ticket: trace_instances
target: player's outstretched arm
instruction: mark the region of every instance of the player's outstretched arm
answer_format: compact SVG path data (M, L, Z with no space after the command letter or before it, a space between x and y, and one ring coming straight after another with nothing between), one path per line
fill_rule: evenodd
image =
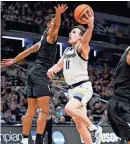
M10 59L3 59L1 63L2 66L9 66L17 62L26 57L32 53L36 52L38 50L39 44L40 43L36 43L36 44L24 51L19 54L14 58Z
M128 64L129 66L130 64L130 51L129 49L127 56L126 61Z
M56 14L54 19L54 23L53 27L49 29L48 34L49 37L47 37L47 41L51 43L53 43L57 40L59 28L61 24L61 14L65 12L67 10L68 6L65 4L61 4L63 5L59 5L56 7L54 7L56 11Z
M86 20L87 25L88 23L88 28L84 35L83 36L81 40L82 45L84 45L85 43L85 45L89 44L89 43L91 39L94 26L94 16L92 10L89 10L88 14L86 14L86 17L82 18L85 22Z
M64 56L62 56L57 63L58 64L56 64L48 70L47 75L50 79L53 79L54 78L54 74L55 74L60 71L61 71L62 67L63 69L64 61Z

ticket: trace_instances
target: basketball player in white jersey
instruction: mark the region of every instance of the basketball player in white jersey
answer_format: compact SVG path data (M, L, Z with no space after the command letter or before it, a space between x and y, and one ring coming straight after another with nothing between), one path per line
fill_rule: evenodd
M69 97L70 99L65 108L65 110L69 116L70 115L72 117L76 125L77 129L85 144L92 144L92 143L96 144L100 144L101 142L102 132L102 128L98 126L98 127L93 124L89 119L87 116L86 111L86 106L87 102L91 99L93 92L92 85L89 79L87 67L88 67L88 58L90 49L89 44L92 35L94 24L94 17L91 11L89 11L85 18L81 18L88 24L88 29L86 30L82 25L76 26L72 29L69 35L69 40L68 42L73 46L66 48L63 55L60 59L57 64L56 64L51 68L49 69L47 74L50 79L53 79L54 75L58 72L63 68L63 72L66 83L69 85L69 91L68 89Z

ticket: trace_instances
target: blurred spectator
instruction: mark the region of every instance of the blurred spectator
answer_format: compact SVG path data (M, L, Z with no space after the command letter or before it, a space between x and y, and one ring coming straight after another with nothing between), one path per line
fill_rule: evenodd
M5 119L5 114L2 104L0 107L0 123L5 123L4 117Z
M64 92L61 92L59 99L60 100L62 105L66 105L68 101L68 99L65 95Z
M17 106L15 100L13 103L12 101L11 108L10 109L12 114L15 115L17 121L21 120L20 119L19 114L19 110Z
M66 117L62 116L60 118L60 124L63 125L65 124L65 118Z
M9 124L15 124L16 122L16 117L12 112L11 110L7 110L7 113L6 113L4 118L6 123Z
M94 117L92 115L88 117L93 124L94 122Z
M95 103L95 107L93 111L92 110L92 114L99 115L103 114L104 110L102 106L102 103L100 102L101 103L97 102Z
M89 118L92 114L92 110L88 109L90 110L87 110L87 115Z
M102 116L101 120L99 121L98 125L108 126L108 119L107 114L107 110L105 110L103 115Z

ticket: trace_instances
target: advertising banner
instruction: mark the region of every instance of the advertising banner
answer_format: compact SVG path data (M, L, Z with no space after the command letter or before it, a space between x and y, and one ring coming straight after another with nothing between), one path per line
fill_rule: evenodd
M75 127L76 126L53 126L53 130L52 135L53 144L82 144L84 143L80 137ZM22 136L22 127L11 126L3 126L2 128L1 126L0 140L1 144L21 144ZM103 133L102 144L119 144L120 140L121 139L117 137L112 130L111 127L103 127ZM29 144L33 144L36 137L35 127L32 127L29 138ZM45 144L47 141L47 136L45 139Z

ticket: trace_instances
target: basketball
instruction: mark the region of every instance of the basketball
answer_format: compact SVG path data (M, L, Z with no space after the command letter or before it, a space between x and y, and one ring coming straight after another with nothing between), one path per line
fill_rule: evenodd
M92 8L88 5L86 4L82 4L78 6L77 6L74 11L74 17L77 22L81 24L86 24L86 23L83 19L82 21L82 17L84 16L84 13L85 15L88 11L89 10L91 9L93 13L93 11Z

